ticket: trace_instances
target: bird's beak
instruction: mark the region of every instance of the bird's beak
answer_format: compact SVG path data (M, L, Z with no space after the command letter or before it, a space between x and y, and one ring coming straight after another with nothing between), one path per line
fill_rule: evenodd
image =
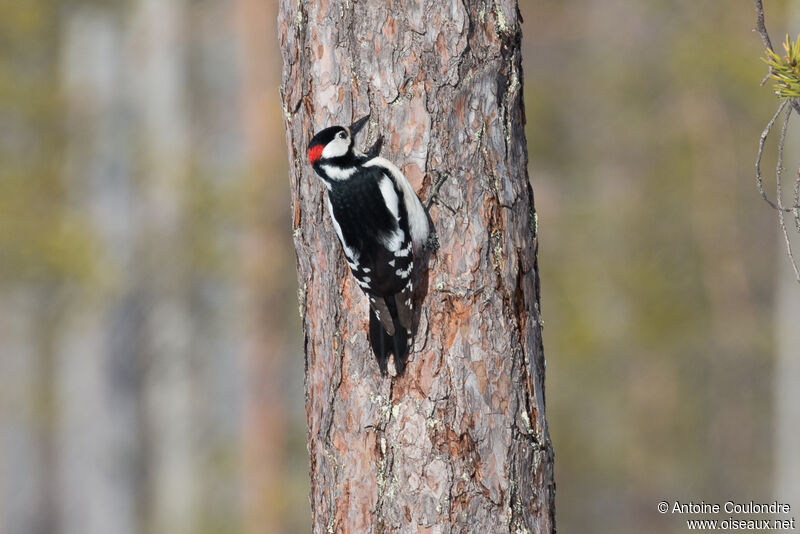
M369 114L355 121L349 128L351 135L351 137L355 137L358 132L360 131L367 122L369 118Z

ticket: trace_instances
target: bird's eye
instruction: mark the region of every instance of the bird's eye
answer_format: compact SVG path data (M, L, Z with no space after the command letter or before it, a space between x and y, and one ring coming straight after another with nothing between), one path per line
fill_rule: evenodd
M339 138L344 139L346 138L346 132L342 131L338 133L338 136Z

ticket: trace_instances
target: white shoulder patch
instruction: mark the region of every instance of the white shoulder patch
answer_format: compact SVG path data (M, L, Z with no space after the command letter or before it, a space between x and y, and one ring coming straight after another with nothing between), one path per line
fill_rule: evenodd
M396 219L399 217L399 200L392 181L389 177L383 176L380 180L379 187L385 203L389 210Z
M417 194L411 187L407 180L400 170L394 164L382 157L376 157L365 163L364 166L376 166L385 168L393 179L402 193L403 200L409 219L409 229L411 234L411 238L415 245L422 246L428 237L430 232L427 215Z

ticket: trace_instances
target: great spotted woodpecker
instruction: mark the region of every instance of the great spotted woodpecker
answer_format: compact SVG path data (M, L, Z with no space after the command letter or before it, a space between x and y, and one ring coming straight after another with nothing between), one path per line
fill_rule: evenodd
M388 374L388 358L393 354L396 373L402 374L406 366L412 325L412 274L415 254L419 254L431 234L428 216L420 200L401 171L389 161L378 156L381 140L365 154L355 148L354 138L369 119L367 115L347 127L335 126L324 129L315 134L308 147L309 162L327 189L327 207L347 262L357 283L368 297L370 308L369 333L370 343L382 374Z

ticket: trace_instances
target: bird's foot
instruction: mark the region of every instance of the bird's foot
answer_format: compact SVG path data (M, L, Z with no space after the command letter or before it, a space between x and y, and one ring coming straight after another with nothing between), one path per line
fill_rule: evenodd
M424 205L427 211L430 208L431 204L435 202L451 211L452 213L456 213L452 208L437 198L442 185L449 177L448 173L438 174L438 178L434 181Z

